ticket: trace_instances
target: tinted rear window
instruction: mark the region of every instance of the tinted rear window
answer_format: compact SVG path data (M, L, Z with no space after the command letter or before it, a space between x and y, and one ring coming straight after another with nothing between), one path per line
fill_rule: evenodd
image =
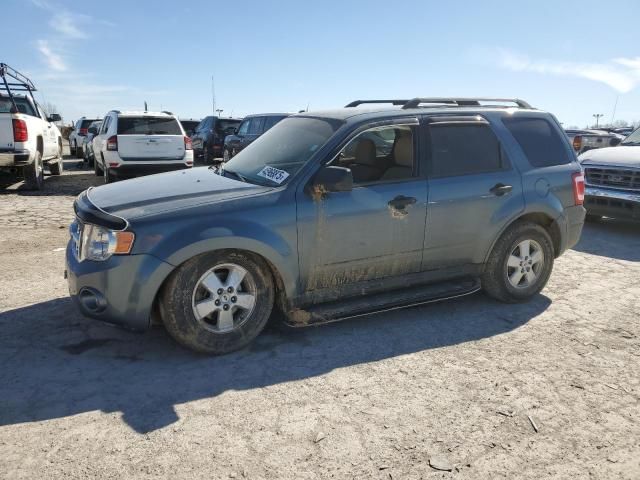
M84 119L86 120L82 120L80 127L81 128L88 128L92 123L96 121L96 119Z
M177 119L161 117L118 117L118 135L182 135L182 131Z
M566 139L561 137L551 123L545 119L539 118L508 117L503 119L503 122L520 145L528 159L530 164L535 167L542 167L566 164L570 163L572 160L567 150Z
M222 119L218 119L216 122L215 128L217 131L221 131L223 132L236 127L241 123L241 120Z
M492 130L487 125L435 125L430 128L431 148L431 175L435 177L442 177L485 173L500 170L504 168L500 145Z
M35 113L30 103L24 98L16 97L15 101L19 112L28 115L35 116ZM0 113L10 113L13 106L13 103L9 97L0 97Z

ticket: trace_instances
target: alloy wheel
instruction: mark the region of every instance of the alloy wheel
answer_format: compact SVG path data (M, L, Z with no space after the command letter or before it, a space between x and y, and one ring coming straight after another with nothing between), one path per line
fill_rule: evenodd
M197 321L202 324L204 328L214 333L228 333L238 328L249 319L255 307L257 291L256 284L252 276L245 268L233 263L225 263L216 266L206 272L197 282L192 295L192 305L193 313Z
M510 285L520 289L529 287L536 283L543 269L545 260L543 250L539 243L533 240L528 239L520 242L513 249L507 261L506 273Z

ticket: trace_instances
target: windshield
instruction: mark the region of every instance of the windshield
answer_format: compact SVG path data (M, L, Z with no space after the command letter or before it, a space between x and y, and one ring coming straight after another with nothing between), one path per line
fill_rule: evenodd
M640 145L640 128L638 128L621 142L622 145Z
M256 183L271 185L280 185L286 183L334 133L340 125L340 121L301 117L289 117L278 123L225 164L224 170L238 175Z

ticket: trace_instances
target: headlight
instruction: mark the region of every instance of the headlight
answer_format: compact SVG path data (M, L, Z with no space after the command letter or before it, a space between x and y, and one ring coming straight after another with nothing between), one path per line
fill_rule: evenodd
M128 254L131 250L135 236L132 232L114 231L103 227L90 224L85 224L83 229L81 246L80 260L86 260L102 261L106 260L114 254Z

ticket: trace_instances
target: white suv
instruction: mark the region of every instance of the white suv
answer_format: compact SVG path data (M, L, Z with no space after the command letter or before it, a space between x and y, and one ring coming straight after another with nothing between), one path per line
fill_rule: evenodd
M167 112L121 112L114 109L105 116L100 130L93 140L93 149L95 158L94 167L96 175L104 175L105 184L117 179L128 178L148 174L188 168L193 167L193 152L190 138L185 133L176 116Z

